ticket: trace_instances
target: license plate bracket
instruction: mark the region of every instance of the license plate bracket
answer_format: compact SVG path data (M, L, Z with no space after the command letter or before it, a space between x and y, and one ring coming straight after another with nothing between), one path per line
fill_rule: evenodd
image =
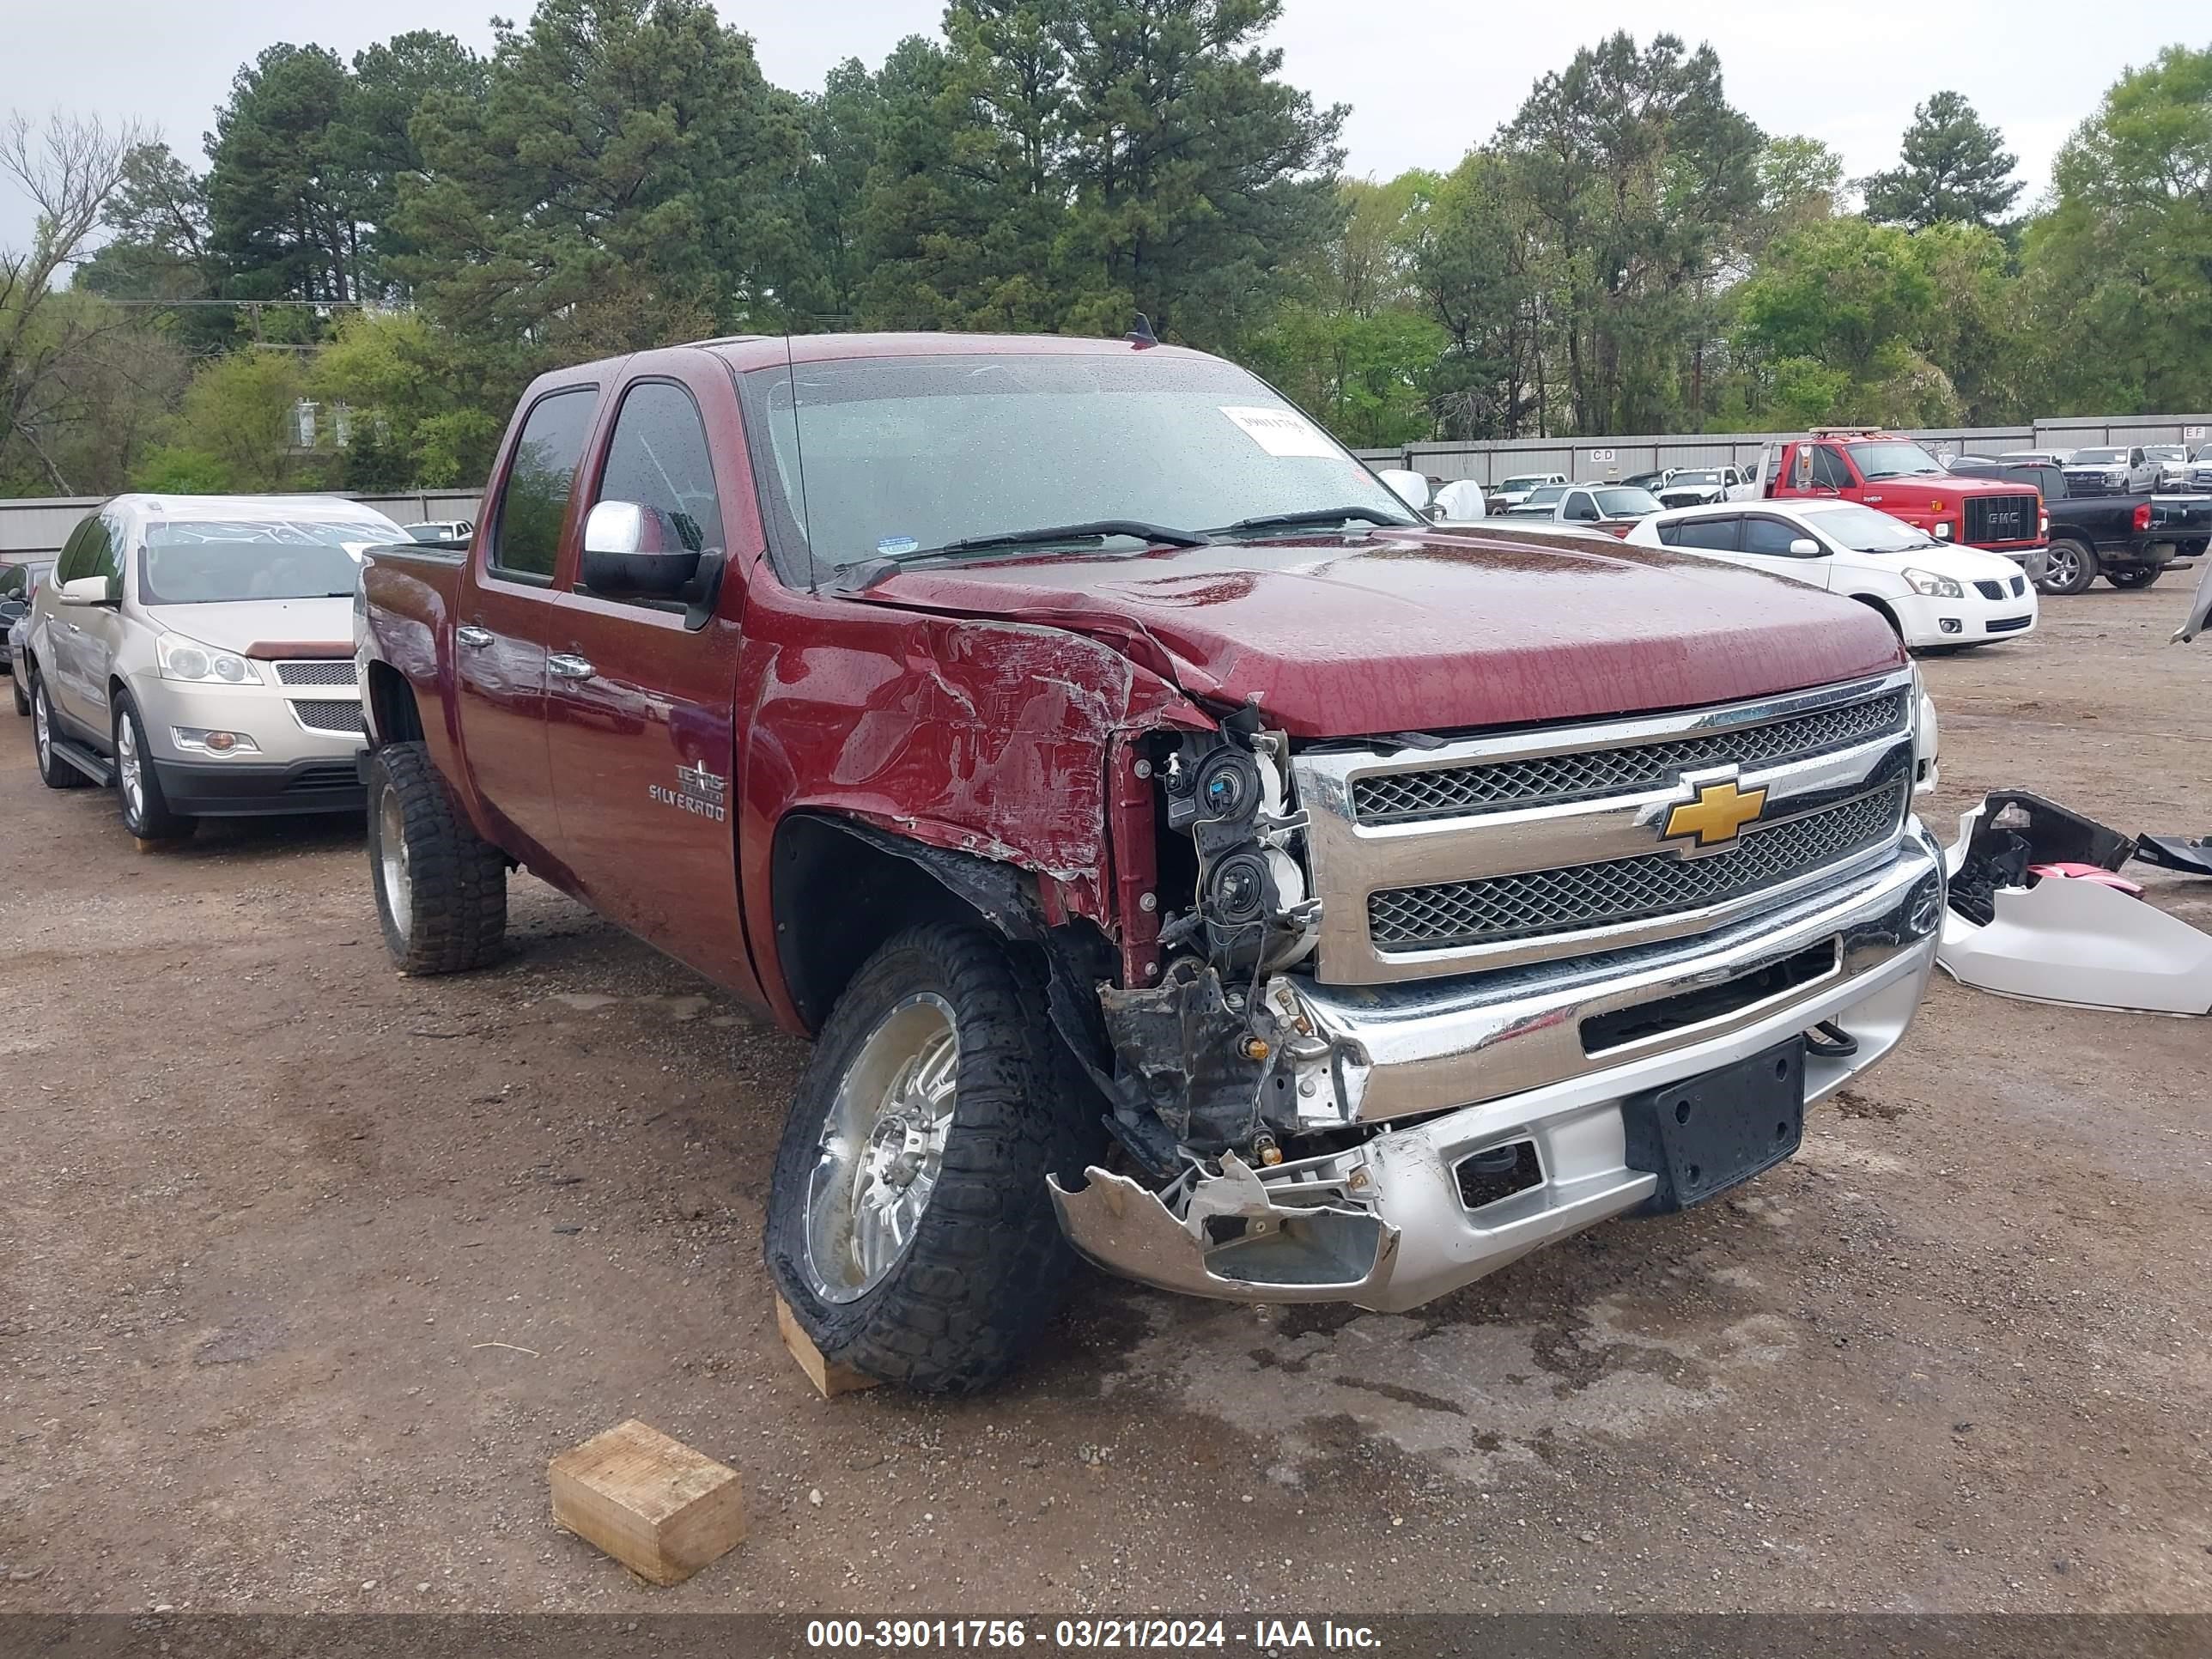
M1659 1186L1640 1212L1652 1215L1680 1210L1733 1188L1794 1155L1802 1143L1805 1086L1805 1042L1802 1034L1732 1065L1630 1097L1623 1106L1627 1167L1656 1174Z

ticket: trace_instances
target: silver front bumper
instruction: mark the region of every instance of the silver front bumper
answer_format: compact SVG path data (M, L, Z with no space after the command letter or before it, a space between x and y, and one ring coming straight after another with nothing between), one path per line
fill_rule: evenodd
M1436 1113L1345 1150L1256 1170L1227 1154L1218 1177L1190 1173L1166 1195L1094 1166L1079 1192L1050 1183L1061 1225L1078 1250L1105 1269L1164 1289L1252 1302L1344 1301L1386 1312L1410 1309L1480 1278L1544 1244L1638 1206L1655 1192L1656 1176L1626 1164L1625 1100L1734 1063L1826 1020L1858 1040L1850 1059L1807 1057L1807 1101L1820 1099L1887 1054L1902 1036L1926 989L1942 908L1941 850L1915 822L1893 861L1819 895L1705 936L1535 970L1382 988L1297 986L1300 1006L1328 1046L1333 1115L1347 1122ZM1584 1020L1742 978L1820 948L1832 941L1836 965L1813 981L1714 1018L1589 1053ZM1471 1155L1526 1140L1535 1147L1539 1182L1477 1211L1462 1201L1456 1169Z

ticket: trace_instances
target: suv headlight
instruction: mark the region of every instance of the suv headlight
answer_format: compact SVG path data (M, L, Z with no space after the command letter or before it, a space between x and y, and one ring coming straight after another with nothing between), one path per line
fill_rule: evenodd
M1924 596L1948 599L1963 599L1965 590L1958 581L1935 573L1918 568L1907 568L1901 574L1916 592Z
M155 641L160 677L178 681L238 684L258 684L261 678L252 664L242 657L171 633L163 633Z

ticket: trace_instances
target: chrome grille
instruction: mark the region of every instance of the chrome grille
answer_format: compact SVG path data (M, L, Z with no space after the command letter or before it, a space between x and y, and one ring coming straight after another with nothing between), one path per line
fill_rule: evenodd
M1638 745L1431 769L1363 775L1352 785L1355 820L1362 823L1396 823L1569 801L1673 787L1682 773L1730 763L1749 768L1818 755L1907 728L1906 693L1900 691L1739 730Z
M1965 501L1965 540L1971 544L2031 541L2037 538L2039 516L2039 497L2033 495L1968 496Z
M1793 880L1881 846L1899 829L1910 785L1902 781L1840 805L1745 833L1734 849L1708 857L1686 860L1671 852L1468 881L1379 891L1369 896L1369 933L1378 951L1400 952L1478 945L1619 924L1723 902Z
M353 687L357 684L355 661L348 659L285 661L276 664L279 684L287 686L315 687Z
M293 699L289 704L301 727L319 732L361 734L365 731L360 703L355 700Z

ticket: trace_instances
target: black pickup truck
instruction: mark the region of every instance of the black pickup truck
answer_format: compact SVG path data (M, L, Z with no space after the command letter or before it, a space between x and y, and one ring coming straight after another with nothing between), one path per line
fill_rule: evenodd
M2049 566L2039 589L2051 595L2075 595L2087 589L2100 572L2113 587L2142 589L2156 582L2170 562L2203 552L2208 533L2212 533L2212 498L2154 495L2150 491L2084 496L2069 492L2066 473L2055 465L1960 459L1948 468L1954 475L2033 483L2039 489L2049 520Z

